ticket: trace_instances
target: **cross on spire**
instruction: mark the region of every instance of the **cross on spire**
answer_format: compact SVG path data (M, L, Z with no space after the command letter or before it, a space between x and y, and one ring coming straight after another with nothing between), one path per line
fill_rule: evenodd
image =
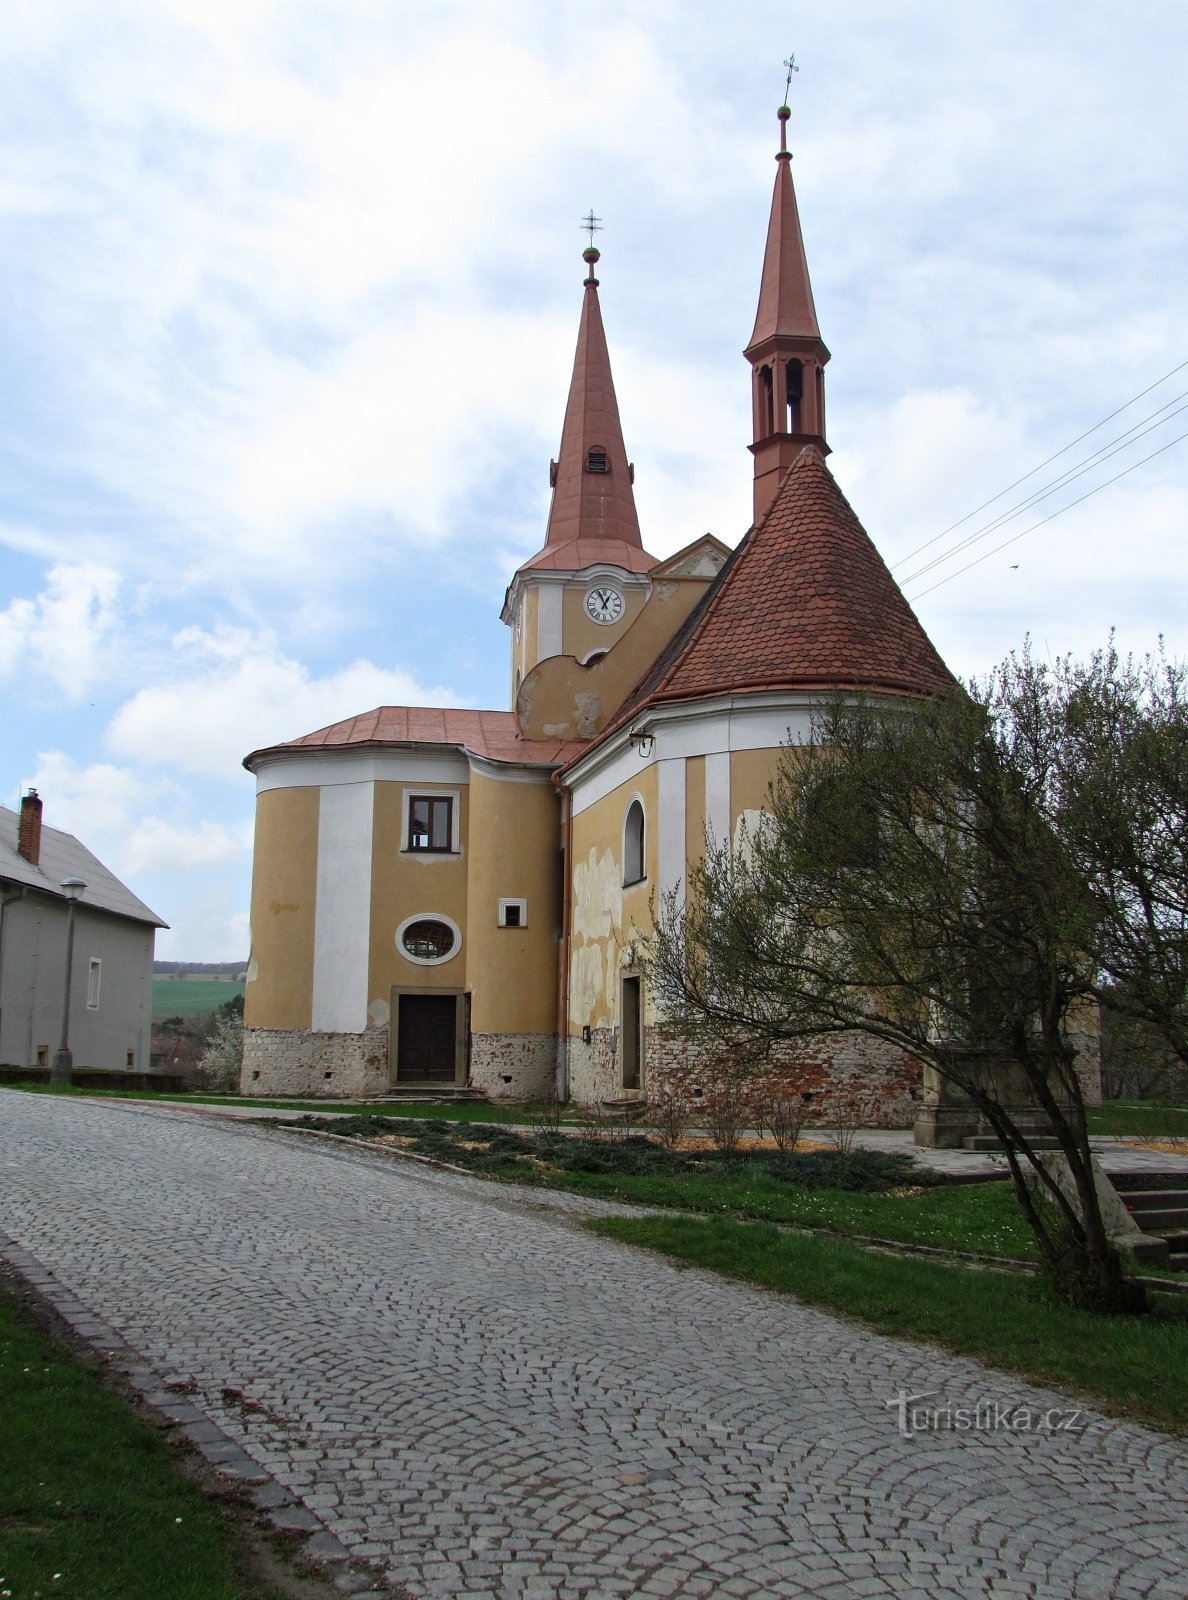
M596 216L591 208L588 214L582 218L579 225L581 229L589 233L589 247L594 247L594 233L603 229L602 220Z
M796 63L794 54L790 54L789 58L785 59L784 64L787 72L784 103L787 104L790 92L791 76L800 70Z

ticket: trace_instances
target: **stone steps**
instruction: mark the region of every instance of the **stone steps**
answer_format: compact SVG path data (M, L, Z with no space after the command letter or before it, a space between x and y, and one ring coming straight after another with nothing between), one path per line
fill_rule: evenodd
M1188 1270L1188 1177L1181 1181L1163 1181L1158 1189L1120 1191L1120 1198L1142 1233L1166 1240L1168 1248L1167 1266L1178 1271Z

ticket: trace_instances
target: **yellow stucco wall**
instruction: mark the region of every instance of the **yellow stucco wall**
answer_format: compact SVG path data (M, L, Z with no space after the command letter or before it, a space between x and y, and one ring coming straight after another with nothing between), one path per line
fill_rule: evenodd
M740 817L745 812L768 811L771 805L770 786L777 772L782 753L781 748L735 751L730 754L730 770L731 830L733 838Z
M609 650L624 634L643 608L646 597L644 592L636 588L626 589L610 580L601 578L566 587L563 594L562 613L562 655L573 655L580 660L593 651ZM624 600L624 616L615 624L600 624L591 620L585 610L585 597L590 588L605 584L617 588Z
M473 995L471 1025L474 1033L556 1033L560 906L559 803L551 782L510 781L471 770L470 793L467 974ZM527 921L522 928L498 926L499 899L527 899Z
M654 585L645 604L637 591L628 591L630 623L612 628L586 622L585 627L602 637L591 643L585 634L566 632L565 654L542 661L526 677L516 706L525 738L588 738L605 726L684 621L705 591L707 579L667 579ZM609 653L589 666L583 666L578 657L597 647ZM575 592L579 607L586 591L585 586Z
M469 802L467 786L460 786L460 854L443 855L401 852L404 792L431 793L455 786L423 783L377 782L375 788L371 899L372 903L368 996L374 1015L383 1016L393 988L464 989L467 983L467 869ZM409 961L398 949L395 938L397 927L411 915L437 913L451 918L462 931L462 950L445 963L425 966Z
M309 1029L311 1021L318 840L319 791L315 786L266 791L257 797L251 909L252 954L245 994L245 1025L253 1029Z
M657 769L651 765L574 818L572 834L572 910L569 993L569 1017L571 1032L587 1024L594 1028L612 1026L618 1021L620 975L625 969L623 954L636 934L650 933L649 898L657 886ZM645 880L624 888L622 854L624 817L633 794L639 794L645 810Z

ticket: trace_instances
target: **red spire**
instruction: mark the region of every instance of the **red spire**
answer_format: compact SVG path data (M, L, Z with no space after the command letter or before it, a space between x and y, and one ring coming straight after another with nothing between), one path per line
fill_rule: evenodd
M582 254L588 266L577 346L558 460L550 465L553 492L544 547L524 567L575 570L602 562L645 573L655 562L643 549L632 487L633 470L627 459L593 269L601 253L591 245Z
M830 356L819 332L791 173L791 155L787 148L786 129L791 112L786 105L779 107L780 143L755 326L745 354L753 368L753 442L750 447L755 459L754 514L757 523L773 502L782 478L804 445L810 442L828 453L825 437L823 368Z
M816 339L820 338L791 173L791 155L786 146L786 133L790 110L782 105L777 113L780 124L780 150L776 157L777 167L756 319L747 355L760 343L778 336L790 336Z

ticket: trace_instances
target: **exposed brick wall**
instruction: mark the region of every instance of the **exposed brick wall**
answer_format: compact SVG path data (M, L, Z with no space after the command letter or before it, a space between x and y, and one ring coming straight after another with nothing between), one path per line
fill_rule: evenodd
M911 1056L875 1041L856 1038L790 1047L748 1080L748 1090L759 1094L777 1082L813 1095L812 1119L826 1121L843 1106L851 1110L864 1127L906 1127L912 1124L921 1078L920 1064ZM587 1105L623 1096L619 1067L617 1029L595 1029L587 1046L578 1034L569 1037L569 1095L574 1102ZM644 1090L652 1096L662 1093L666 1082L680 1083L691 1094L709 1089L713 1078L705 1066L691 1054L688 1045L660 1025L645 1028Z
M922 1068L917 1058L880 1041L856 1036L790 1044L774 1052L771 1062L747 1075L746 1090L758 1098L778 1085L812 1096L810 1121L827 1123L841 1113L863 1127L905 1128L912 1125L921 1088ZM715 1077L684 1041L659 1025L647 1030L646 1081L650 1095L662 1094L667 1083L680 1084L690 1093L710 1091Z
M330 1033L287 1030L245 1029L241 1093L260 1095L286 1095L369 1096L384 1093L389 1086L388 1031L386 1026L359 1033Z
M470 1042L470 1085L483 1091L492 1101L544 1100L556 1091L557 1035L525 1034L485 1034L473 1033Z

